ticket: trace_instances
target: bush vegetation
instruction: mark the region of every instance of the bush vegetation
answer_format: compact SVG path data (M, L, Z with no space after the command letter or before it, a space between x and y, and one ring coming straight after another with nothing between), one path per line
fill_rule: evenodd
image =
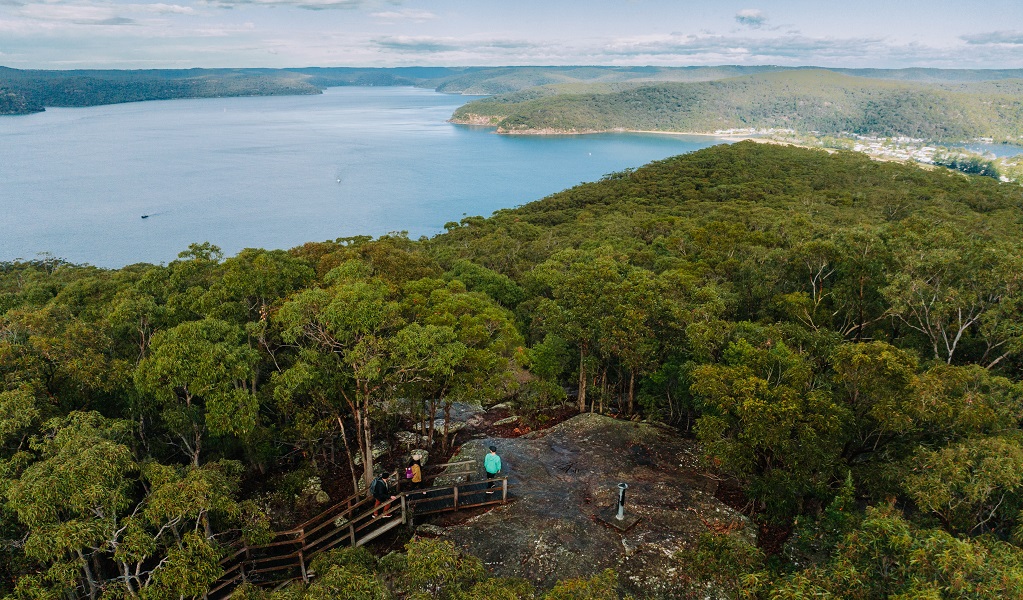
M785 70L703 82L660 82L615 89L600 85L593 87L549 87L543 94L533 90L478 100L460 107L453 115L454 121L487 121L504 132L583 132L620 130L710 133L730 129L785 129L825 136L847 134L888 137L902 136L933 141L963 141L983 136L1003 140L1023 139L1023 84L1016 80L954 84L911 82L864 78L825 70Z
M486 219L470 216L429 240L348 238L282 250L249 249L227 259L209 244L195 244L168 265L139 264L109 271L50 259L0 264L0 593L13 598L199 596L220 573L217 563L231 539L261 540L283 518L271 496L356 457L373 472L370 449L396 419L417 420L463 398L492 403L521 392L541 415L567 395L579 410L605 409L665 422L700 440L708 469L741 485L752 516L768 529L793 532L782 552L704 535L678 563L696 598L712 593L735 597L958 598L1021 597L1023 529L1023 370L1023 190L987 178L872 161L856 155L739 142L621 172ZM349 551L319 560L315 582L274 596L512 598L604 598L612 574L535 593L523 582L490 579L478 562L437 542L418 542L405 553L380 560ZM442 432L429 430L437 445L447 443Z

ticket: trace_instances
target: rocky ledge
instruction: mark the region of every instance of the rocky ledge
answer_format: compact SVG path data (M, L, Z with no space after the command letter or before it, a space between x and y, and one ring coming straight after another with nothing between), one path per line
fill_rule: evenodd
M464 444L452 461L478 458L481 465L488 446L497 445L514 499L511 503L445 528L431 528L431 534L444 536L466 551L481 558L497 575L523 577L542 587L551 587L557 580L595 574L608 567L616 570L625 589L642 598L676 597L683 592L675 554L708 529L737 532L755 543L755 530L746 517L714 498L717 482L703 473L695 444L666 427L614 419L594 414L582 414L544 431L513 439L478 439ZM625 515L638 522L624 530L606 523L616 504L618 483L628 483Z

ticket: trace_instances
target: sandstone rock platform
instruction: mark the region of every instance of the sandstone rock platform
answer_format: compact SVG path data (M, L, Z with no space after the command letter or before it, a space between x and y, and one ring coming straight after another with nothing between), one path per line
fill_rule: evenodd
M673 597L682 592L675 553L709 529L735 531L755 542L756 531L746 517L714 498L717 482L705 474L698 459L696 443L663 426L614 419L596 414L581 414L549 429L518 438L472 440L463 445L452 461L477 459L480 464L490 445L497 446L514 501L443 529L443 536L482 560L496 575L524 577L540 587L550 587L558 580L595 574L608 567L615 569L624 588L642 598ZM636 523L623 531L602 521L600 515L616 508L618 484L627 482L626 515Z

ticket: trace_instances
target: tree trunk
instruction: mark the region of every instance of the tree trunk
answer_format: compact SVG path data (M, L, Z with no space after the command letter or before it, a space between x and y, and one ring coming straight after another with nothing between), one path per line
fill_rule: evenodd
M442 453L446 456L448 445L448 435L450 416L450 411L452 407L452 403L446 400L445 399L444 410L444 422L442 434Z
M585 365L585 351L581 345L580 350L579 383L578 400L579 412L582 413L586 411L586 398L587 376Z
M191 449L191 462L194 467L198 468L200 465L201 443L202 437L199 426L197 424L193 423L194 440Z
M365 466L365 434L363 426L363 420L362 416L363 412L360 404L355 404L353 412L355 427L357 448L361 458L363 466ZM356 484L353 494L358 491L358 487ZM355 477L353 469L353 478Z
M80 549L76 550L89 587L89 599L94 600L98 591L97 584L94 577L88 560Z
M363 458L365 469L363 478L368 491L373 478L373 464L372 445L371 426L369 414L370 402L368 396L364 400L364 406L362 411L364 448L364 454Z
M125 561L121 560L117 562L121 571L125 586L127 590L132 597L138 597L138 593L133 582L133 578L128 563Z
M352 490L353 494L357 492L358 489L357 480L354 469L354 464L343 422L340 415L335 415L339 424L340 429L347 459L353 486Z
M433 444L435 435L435 416L437 407L437 403L435 399L431 399L429 403L429 414L427 417L428 421L424 421L424 427L429 426L429 434L428 436L430 448Z
M634 414L634 390L635 372L630 370L630 376L628 396L628 411L630 415Z

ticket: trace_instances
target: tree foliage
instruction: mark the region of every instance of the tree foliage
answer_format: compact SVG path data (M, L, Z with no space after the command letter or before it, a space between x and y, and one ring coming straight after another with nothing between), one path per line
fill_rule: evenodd
M741 487L751 517L766 527L796 531L787 550L768 559L727 539L709 538L698 549L715 570L689 575L738 593L780 598L812 593L848 597L1013 597L1023 533L1020 427L1023 412L1020 259L1022 191L994 180L871 161L856 155L737 143L624 171L489 218L467 217L433 239L352 237L272 251L249 249L227 258L212 244L193 244L172 263L103 270L52 259L0 264L0 539L0 588L15 598L197 596L217 577L224 544L295 525L302 487L313 477L374 476L374 447L400 428L420 430L441 454L453 439L445 425L456 401L494 403L515 397L539 423L572 400L578 409L666 422L699 439L708 471ZM347 554L320 566L321 579L286 593L375 598L448 594L453 598L537 597L524 582L488 578L478 563L439 543L424 542L380 564ZM555 597L599 597L610 584L601 576L558 586Z

